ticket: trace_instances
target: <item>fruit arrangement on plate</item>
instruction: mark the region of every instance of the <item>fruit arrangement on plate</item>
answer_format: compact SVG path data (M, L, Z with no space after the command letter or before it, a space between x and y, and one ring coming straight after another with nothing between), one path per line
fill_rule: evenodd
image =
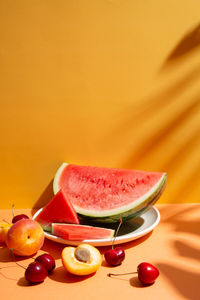
M107 240L112 241L112 248L104 253L104 257L109 266L116 266L122 263L125 258L125 253L122 247L114 247L114 243L119 230L120 226L128 221L140 216L150 209L161 195L165 187L167 178L166 173L98 167L85 166L63 163L58 170L54 178L53 186L54 196L47 204L34 215L33 219L29 219L26 215L18 215L13 217L12 225L6 224L0 226L0 237L5 240L8 247L14 255L30 256L36 253L42 247L45 235L51 235L60 239L68 244L76 242L78 247L67 246L63 249L61 257L64 268L69 272L75 275L87 275L96 272L101 265L102 261L102 257L98 249L89 243L85 243L85 241L99 240ZM55 262L50 254L44 254L36 258L34 262L29 265L25 272L25 278L32 283L42 282L55 267ZM147 263L143 263L138 266L137 272L139 280L145 284L150 284L158 277L159 271L152 265ZM117 276L121 274L110 274L109 276Z
M36 215L35 220L38 221L45 231L64 240L73 241L80 241L86 239L111 239L114 233L113 229L109 228L109 224L117 224L121 218L123 222L133 219L145 213L158 200L164 189L167 177L166 173L109 168L85 166L80 166L71 164L63 163L55 175L53 185L53 190L55 195L43 209ZM88 226L91 224L96 226Z

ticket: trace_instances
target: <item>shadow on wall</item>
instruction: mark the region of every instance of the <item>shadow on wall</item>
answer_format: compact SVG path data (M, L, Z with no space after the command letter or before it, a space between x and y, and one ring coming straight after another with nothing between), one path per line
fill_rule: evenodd
M35 203L33 206L32 210L31 211L32 216L38 209L43 207L52 199L54 195L53 190L53 179L52 179L47 186L39 198Z
M180 59L187 55L188 55L195 50L197 50L200 45L200 24L197 24L194 28L187 33L179 42L176 46L171 52L164 63L161 69L163 69L168 66L175 61Z
M197 120L200 106L200 99L199 95L185 96L191 86L198 86L200 75L200 67L198 64L189 72L163 90L152 96L138 101L138 105L133 105L126 108L126 111L122 112L122 120L117 128L108 135L104 140L102 144L117 149L123 144L125 148L130 142L133 146L130 151L128 148L125 160L121 164L121 168L140 168L146 166L151 168L152 164L158 171L166 171L169 175L173 175L177 167L184 164L184 159L189 160L195 155L198 149L199 145L198 141L200 136L200 125ZM175 61L182 57L186 58L190 52L200 46L200 23L192 31L185 36L170 54L166 60L165 65ZM157 161L156 155L161 149L164 156L165 145L173 150L166 154L166 157L163 157L163 161ZM178 135L179 140L179 144L173 148L171 143L174 132ZM199 165L193 165L192 177L195 177L199 169ZM150 124L155 124L147 133L145 137L145 131ZM185 136L182 133L185 128L190 133ZM172 202L177 199L177 195L173 195L172 191ZM114 144L110 145L111 136L116 138L115 140L111 139ZM193 125L191 128L191 119L193 119ZM183 191L183 184L179 190ZM194 178L190 178L192 184ZM153 157L154 163L150 162ZM177 113L174 113L175 106ZM156 123L157 117L159 121ZM142 138L140 138L140 131ZM163 116L162 120L160 116Z
M188 87L200 77L200 66L196 66L193 70L178 81L176 81L173 85L166 89L153 96L140 101L139 105L130 106L125 109L127 110L121 113L123 118L118 127L106 137L105 137L101 144L108 144L112 137L117 137L117 140L113 143L118 143L125 142L127 137L131 131L135 134L136 133L135 128L141 128L144 124L148 122L176 101L175 97L180 95L184 93ZM135 145L134 150L134 155L131 154L129 158L123 163L123 167L131 167L141 159L150 150L152 146L159 142L163 139L172 131L179 125L179 122L184 122L185 118L193 113L198 107L200 98L194 99L188 99L189 104L187 108L179 113L174 119L168 118L170 120L158 125L153 133L145 138L139 145ZM178 99L181 107L182 99ZM119 140L119 136L121 140Z
M160 271L167 279L170 283L173 288L177 290L186 299L194 300L198 300L200 293L199 284L200 274L199 270L198 265L200 266L200 254L198 245L196 242L198 238L199 240L200 230L199 213L196 206L191 205L189 208L180 207L178 213L176 208L174 214L173 209L167 217L165 214L165 207L158 207L163 217L162 222L167 224L167 226L173 226L175 234L175 238L172 237L172 245L180 257L180 261L174 262L171 264L167 264L164 262L159 262L157 265ZM187 264L187 268L186 266L184 269L183 259ZM191 265L191 268L188 267Z
M163 142L173 131L179 127L197 111L200 106L200 97L196 97L198 98L188 100L188 105L184 109L180 110L174 118L168 118L168 121L164 122L158 126L152 134L146 137L139 146L136 146L135 151L133 157L132 155L128 157L127 161L124 162L124 166L127 167L131 165L133 166L141 160L146 156L150 154L154 147ZM153 116L160 113L164 106L168 106L170 101L174 101L170 91L167 93L164 92L162 96L157 95L156 99L162 99L162 107L154 106L155 102L154 103L154 98L149 99L149 103L153 105L148 107L148 112L145 113L145 117L149 117L149 120ZM191 144L191 142L197 138L200 132L195 132L186 143L189 147ZM166 171L166 167L169 166L170 162L164 162L161 168ZM177 159L180 153L175 153L175 159ZM184 80L182 85L186 88ZM134 122L136 122L135 115L134 117ZM200 75L200 73L195 75L197 76ZM142 119L138 120L138 123ZM180 100L180 106L181 104L181 99ZM191 80L191 77L188 78ZM188 83L189 85L189 80Z

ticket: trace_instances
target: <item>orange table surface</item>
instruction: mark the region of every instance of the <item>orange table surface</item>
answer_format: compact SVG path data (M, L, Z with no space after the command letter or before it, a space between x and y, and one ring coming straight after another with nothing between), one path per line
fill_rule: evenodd
M131 242L122 245L125 251L126 255L125 259L121 265L113 268L108 266L104 260L101 267L95 274L85 277L79 277L68 274L64 269L60 258L62 249L67 245L59 244L46 239L44 245L37 255L48 251L56 260L56 268L52 274L42 283L37 285L29 285L24 278L24 269L13 262L12 257L8 249L2 244L0 248L0 265L1 299L21 299L49 299L74 299L78 300L103 299L126 299L153 300L157 299L166 300L186 299L195 300L200 299L200 242L199 238L200 230L200 204L161 204L156 206L160 212L161 216L161 220L157 227L150 233L143 237ZM138 280L136 274L110 278L106 275L110 272L121 273L135 271L138 264L144 261L150 262L155 265L160 271L160 275L154 284L150 286L143 287ZM1 210L1 218L11 222L12 216L11 210ZM18 263L25 267L34 260L31 258L22 259L18 259ZM15 210L16 214L24 212L31 216L31 209L25 209L21 210ZM110 247L99 247L102 254Z

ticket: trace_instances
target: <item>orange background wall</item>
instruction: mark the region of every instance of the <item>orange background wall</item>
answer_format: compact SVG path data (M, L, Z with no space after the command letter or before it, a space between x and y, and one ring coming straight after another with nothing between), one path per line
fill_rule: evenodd
M0 144L0 156L1 208L10 208L13 202L19 208L42 206L51 193L52 179L57 169L63 161L80 164L162 171L168 172L168 186L158 203L191 202L199 202L200 144L200 36L199 1L174 0L166 1L155 0L117 1L113 0L57 1L50 0L8 1L0 0Z

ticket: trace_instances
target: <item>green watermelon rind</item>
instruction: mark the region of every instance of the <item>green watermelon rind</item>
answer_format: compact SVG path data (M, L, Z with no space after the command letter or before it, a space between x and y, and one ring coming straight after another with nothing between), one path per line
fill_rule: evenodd
M161 195L166 185L167 179L167 174L163 173L162 177L160 179L147 193L140 197L136 201L129 203L131 204L126 205L110 210L99 211L93 210L87 210L74 205L74 207L80 219L101 223L111 223L118 222L120 218L124 221L137 217L144 213L147 209L154 205ZM55 194L59 191L59 186L58 182L61 175L64 169L68 164L63 162L56 174L54 178L53 185L53 190Z

